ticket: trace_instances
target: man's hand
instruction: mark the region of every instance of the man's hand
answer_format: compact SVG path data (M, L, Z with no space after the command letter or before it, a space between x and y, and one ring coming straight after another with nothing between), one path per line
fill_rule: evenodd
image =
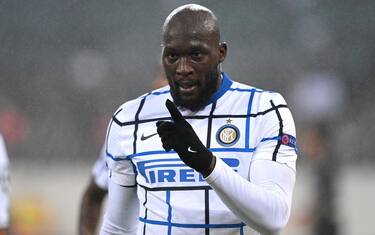
M157 127L157 131L161 139L163 146L163 148L167 151L174 149L178 154L181 159L185 164L201 173L206 178L212 171L215 165L215 158L212 154L201 142L191 126L184 118L175 105L172 101L168 100L166 102L166 106L170 113L172 118L173 122L165 121L159 121L156 123Z

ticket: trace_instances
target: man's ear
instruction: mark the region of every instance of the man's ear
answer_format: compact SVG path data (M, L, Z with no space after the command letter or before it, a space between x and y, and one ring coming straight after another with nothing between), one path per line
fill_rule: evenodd
M221 42L219 45L219 61L220 63L224 61L226 57L227 51L227 44L225 42Z

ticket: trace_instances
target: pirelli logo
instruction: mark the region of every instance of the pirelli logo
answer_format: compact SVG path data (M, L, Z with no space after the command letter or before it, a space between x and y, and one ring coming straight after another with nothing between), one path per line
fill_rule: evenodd
M197 172L191 168L187 166L178 158L169 159L155 159L147 161L142 161L137 163L138 172L145 178L146 182L150 184L157 183L164 183L183 182L187 183L200 182L204 182L203 177ZM230 158L224 158L223 161L228 165L235 171L237 171L240 165L240 161L238 159Z

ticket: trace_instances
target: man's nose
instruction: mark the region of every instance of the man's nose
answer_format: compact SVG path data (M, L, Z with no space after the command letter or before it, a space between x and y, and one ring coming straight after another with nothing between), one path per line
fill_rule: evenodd
M181 57L177 67L176 73L179 75L185 76L190 75L193 71L193 67L192 67L190 62L187 58L183 57Z

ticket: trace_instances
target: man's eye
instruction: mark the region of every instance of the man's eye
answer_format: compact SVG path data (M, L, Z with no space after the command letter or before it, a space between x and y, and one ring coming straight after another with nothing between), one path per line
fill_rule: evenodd
M178 57L177 54L169 54L168 53L167 58L169 61L173 61L177 60Z
M203 54L199 52L195 52L191 53L191 56L193 60L201 60L203 56Z

